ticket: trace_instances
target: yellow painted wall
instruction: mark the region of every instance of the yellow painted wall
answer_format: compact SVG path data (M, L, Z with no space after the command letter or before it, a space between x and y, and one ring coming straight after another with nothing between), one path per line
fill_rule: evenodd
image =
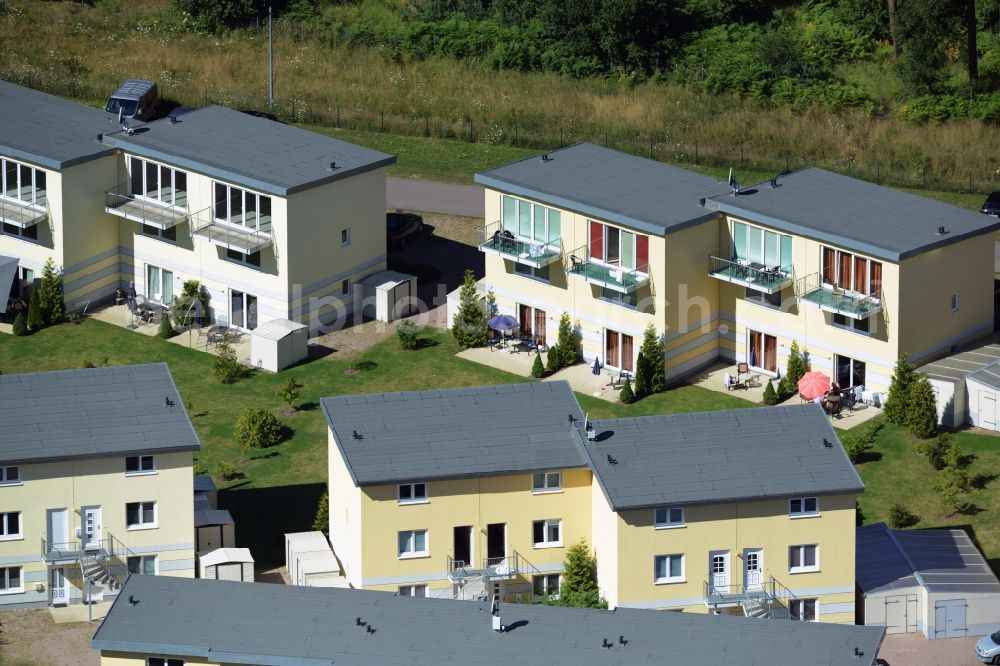
M149 656L156 656L178 658L171 655L162 655L151 653L143 653L139 654L109 651L101 651L101 666L146 666L146 658ZM202 657L192 657L186 656L182 658L186 664L196 664L208 666L230 666L223 662L209 661Z

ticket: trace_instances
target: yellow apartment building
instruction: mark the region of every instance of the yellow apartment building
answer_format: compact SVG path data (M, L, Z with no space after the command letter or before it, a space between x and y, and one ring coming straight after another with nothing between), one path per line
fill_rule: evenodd
M586 539L596 553L598 586L612 608L665 609L847 623L854 621L854 567L855 497L864 487L821 409L811 404L735 411L634 418L587 423L568 384L559 381L490 387L326 398L321 403L329 425L330 540L351 586L408 595L472 599L496 596L511 603L558 592L567 547Z
M806 353L812 369L823 371L843 387L863 385L874 391L886 391L897 355L905 351L915 360L928 360L993 331L993 233L1000 225L994 218L812 167L747 187L732 186L662 163L584 143L478 173L475 181L485 186L486 217L480 247L487 261L480 292L493 291L500 311L517 317L522 338L551 344L562 312L568 312L576 325L585 361L633 371L643 330L652 323L664 337L668 380L678 380L719 359L747 362L764 377L781 375L793 340Z
M0 441L0 608L71 604L116 594L129 573L189 577L195 576L193 457L200 445L165 363L0 376L0 429L4 434Z
M88 302L107 299L133 282L139 297L169 308L187 280L198 280L208 291L210 315L215 323L249 331L271 319L288 319L310 325L313 331L342 324L361 305L357 282L386 268L385 170L395 157L280 123L219 107L204 107L179 116L123 128L111 114L5 82L0 82L0 267L1 313L11 299L24 301L49 256L62 271L68 310L81 310Z

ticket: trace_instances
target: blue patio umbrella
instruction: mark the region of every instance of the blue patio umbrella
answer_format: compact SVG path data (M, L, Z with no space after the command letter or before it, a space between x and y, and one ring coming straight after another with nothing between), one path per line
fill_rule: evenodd
M599 357L595 357L594 363L592 367L592 373L595 375L600 375L601 370L601 366L600 362Z
M493 317L488 320L488 326L492 329L503 332L506 332L514 330L518 324L517 320L511 315L501 314Z
M136 306L136 292L134 282L130 282L129 286L128 286L126 298L127 298L127 306L130 311L134 311Z
M756 350L755 348L751 348L750 352L749 361L749 365L753 367L758 367L758 360Z

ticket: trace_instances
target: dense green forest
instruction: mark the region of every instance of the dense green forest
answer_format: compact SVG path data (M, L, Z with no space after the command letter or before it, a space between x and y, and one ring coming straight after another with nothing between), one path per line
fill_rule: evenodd
M911 120L971 118L1000 119L1000 0L639 0L371 0L355 2L280 0L272 8L281 20L296 22L303 31L332 45L375 47L397 61L444 55L498 70L554 72L567 77L608 77L626 84L653 81L680 83L708 93L733 93L761 103L817 104L830 109L856 106L877 113L894 113ZM258 23L267 15L267 0L174 0L191 30L220 32Z

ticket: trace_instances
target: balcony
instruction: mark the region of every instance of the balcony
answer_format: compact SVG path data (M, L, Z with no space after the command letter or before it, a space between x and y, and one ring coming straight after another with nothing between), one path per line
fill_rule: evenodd
M191 216L191 236L198 237L211 243L246 254L252 254L271 245L273 241L270 231L264 231L221 221L213 216L213 206ZM269 218L266 227L270 229Z
M480 235L479 250L485 253L496 255L508 260L535 268L542 268L559 260L562 255L562 243L560 238L552 239L544 243L536 240L517 237L509 231L503 231L501 221L497 221L479 229Z
M727 260L715 255L708 255L708 274L717 279L746 287L769 294L777 293L793 283L791 266L783 267L777 266L769 269L761 264L735 260Z
M8 199L0 198L0 222L24 229L33 226L47 218L47 211L44 205L30 204Z
M567 273L570 278L579 279L621 293L632 293L649 282L648 266L642 266L636 269L630 269L596 260L591 259L588 246L583 246L573 251L568 258L570 262Z
M872 295L865 295L845 290L822 282L820 273L815 273L798 280L796 287L799 301L813 305L824 311L829 312L858 320L863 320L881 311L882 307L882 294L881 289Z
M175 226L183 221L188 215L187 211L167 204L129 194L127 184L122 184L116 187L105 191L105 209L108 213L161 230L165 230Z

